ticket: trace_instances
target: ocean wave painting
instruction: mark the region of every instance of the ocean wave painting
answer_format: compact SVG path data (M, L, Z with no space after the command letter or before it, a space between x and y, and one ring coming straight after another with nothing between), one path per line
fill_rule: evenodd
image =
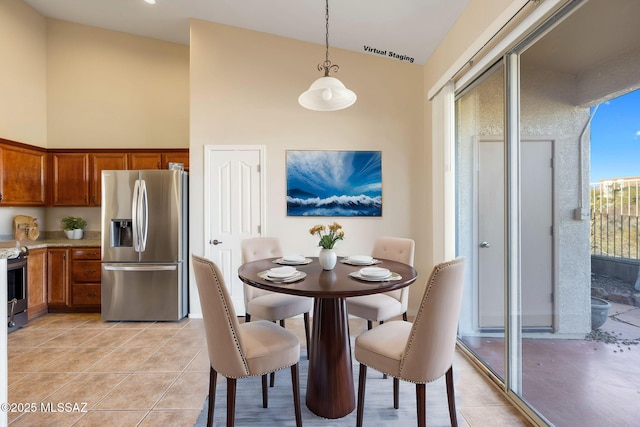
M287 178L287 216L382 216L382 171L380 151L298 151L288 150L286 154Z

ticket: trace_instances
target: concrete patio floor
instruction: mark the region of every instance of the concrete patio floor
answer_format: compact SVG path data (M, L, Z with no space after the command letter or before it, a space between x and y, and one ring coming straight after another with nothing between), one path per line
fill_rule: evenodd
M640 418L640 323L640 308L612 302L607 322L594 334L599 340L535 339L524 339L522 345L523 371L522 375L524 399L550 422L557 426L575 427L628 426L638 425ZM495 338L475 338L464 339L471 349L500 375L504 378L504 340Z

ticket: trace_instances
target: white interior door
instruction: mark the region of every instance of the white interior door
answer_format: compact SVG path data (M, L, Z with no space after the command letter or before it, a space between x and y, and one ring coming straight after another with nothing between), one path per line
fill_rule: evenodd
M264 213L264 184L262 171L264 160L264 148L260 146L206 146L205 153L205 256L211 259L220 267L232 298L237 315L244 315L245 311L244 304L243 283L239 280L237 272L241 262L241 254L240 243L242 239L261 235Z
M544 329L552 327L553 315L553 205L553 140L524 140L521 146L521 262L522 297L521 306L523 327L529 329ZM504 327L504 259L505 255L504 214L504 142L497 140L480 140L478 150L478 224L477 228L478 290L478 326L482 329L500 329Z

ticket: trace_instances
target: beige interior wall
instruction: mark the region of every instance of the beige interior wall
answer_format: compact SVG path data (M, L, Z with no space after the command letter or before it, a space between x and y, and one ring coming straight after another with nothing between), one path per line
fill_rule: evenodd
M0 138L17 141L41 147L47 146L46 89L46 23L44 17L20 0L1 0L0 5L0 57L2 61L0 68ZM13 238L13 216L21 214L37 217L41 225L45 216L45 208L12 208L2 207L0 211L0 241Z
M48 148L171 148L189 147L189 47L148 38L47 18L47 68Z
M415 179L415 155L422 143L423 92L422 70L420 66L364 54L330 48L330 60L341 67L337 76L359 96L356 104L348 109L335 112L315 112L304 109L297 102L297 98L320 75L315 66L324 60L324 46L197 20L191 24L191 133L190 186L191 251L198 254L204 253L204 246L209 237L203 235L203 150L205 145L266 145L267 218L266 233L281 238L285 250L297 250L309 255L317 255L317 241L307 232L312 225L329 223L335 219L343 225L346 236L336 247L338 254L370 253L374 237L385 235L413 237L415 223L423 220L415 215L414 206L426 190L422 182ZM286 217L285 151L290 149L381 150L383 173L383 216L379 218Z
M47 142L46 89L46 44L45 19L40 14L20 0L1 0L0 5L0 51L2 67L0 65L0 137L46 148Z
M416 307L413 295L421 295L422 284L437 257L438 206L443 194L431 194L433 179L431 166L431 105L426 101L426 92L465 49L512 1L508 0L473 0L424 67L369 55L330 48L331 59L342 67L337 76L359 95L358 103L345 111L321 113L306 111L297 104L297 98L319 74L314 67L324 59L324 46L193 20L190 52L188 47L57 20L47 20L45 36L42 17L16 0L9 0L0 6L0 25L10 21L6 13L19 13L24 39L40 40L28 56L35 65L16 68L13 73L25 77L27 67L47 79L36 92L43 105L38 120L28 119L39 124L40 139L28 135L23 137L15 123L10 126L17 139L52 148L127 147L186 147L190 138L192 198L192 249L200 254L204 250L202 193L203 147L208 144L264 144L267 148L267 234L286 236L285 247L304 241L310 251L317 249L307 230L313 224L327 222L328 218L288 218L285 212L285 149L350 149L383 151L383 218L369 219L341 219L347 234L338 251L344 253L366 252L377 235L407 236L416 239L416 267L421 274L413 291L410 311ZM2 128L4 115L0 115L0 132Z

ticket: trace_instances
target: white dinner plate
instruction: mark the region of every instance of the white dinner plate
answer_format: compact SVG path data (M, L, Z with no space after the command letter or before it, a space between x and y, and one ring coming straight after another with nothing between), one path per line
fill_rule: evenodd
M355 257L348 256L350 257L345 257L340 260L342 263L350 265L361 266L372 265L380 263L380 261L375 259L371 257L368 257L368 260L364 261L364 258L360 260L356 259L353 258Z
M269 276L269 270L258 272L258 276L262 279L272 282L285 284L286 283L291 283L299 281L305 278L307 275L304 271L297 271L291 276L282 278L278 277L273 277Z
M279 279L291 277L298 272L295 267L284 266L282 267L278 267L272 268L267 271L267 275L271 278L281 278Z
M295 255L291 254L293 255L284 255L282 258L283 261L291 263L301 263L305 261L306 259L304 256L300 255Z
M362 276L359 271L355 271L348 274L353 278L369 282L377 282L394 281L402 279L402 276L392 271L388 277L380 277Z
M292 261L288 261L283 258L285 257L281 258L279 258L272 261L275 263L281 265L304 265L308 264L312 262L312 259L308 258L304 258L300 261L296 262Z
M347 257L347 261L353 264L369 265L373 263L373 261L374 261L372 256L362 255L355 255L353 256L349 256Z
M366 267L359 270L360 275L364 277L380 278L384 278L388 277L392 274L389 269L378 267Z

